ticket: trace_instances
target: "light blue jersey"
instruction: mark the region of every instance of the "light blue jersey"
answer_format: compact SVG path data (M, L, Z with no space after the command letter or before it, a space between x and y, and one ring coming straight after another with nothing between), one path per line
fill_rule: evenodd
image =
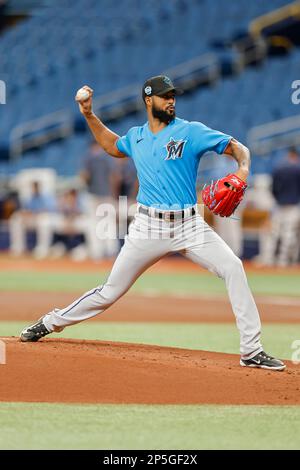
M132 158L136 167L139 184L139 191L136 200L141 204L162 209L181 209L195 205L197 201L196 184L197 170L201 156L208 151L214 151L221 155L225 150L232 137L221 132L211 129L199 122L190 122L176 117L170 124L156 134L151 133L148 123L141 126L131 128L126 135L117 140L117 146L119 151Z

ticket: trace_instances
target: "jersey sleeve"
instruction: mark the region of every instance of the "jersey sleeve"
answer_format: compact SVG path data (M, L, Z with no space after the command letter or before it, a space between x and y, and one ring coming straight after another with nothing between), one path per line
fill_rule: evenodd
M116 145L118 149L121 153L123 153L129 157L132 157L132 146L133 138L135 133L136 127L132 127L127 133L127 134L121 137L117 140Z
M219 154L223 154L225 150L232 138L232 136L210 128L200 122L190 122L190 136L194 149L199 156L203 155L206 151L213 151Z

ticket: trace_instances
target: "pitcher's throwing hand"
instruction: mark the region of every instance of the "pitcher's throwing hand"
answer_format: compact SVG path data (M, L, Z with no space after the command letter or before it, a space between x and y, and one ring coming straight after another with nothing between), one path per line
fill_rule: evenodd
M75 98L75 100L79 105L80 112L84 115L89 115L92 111L92 103L93 89L85 85L77 91Z

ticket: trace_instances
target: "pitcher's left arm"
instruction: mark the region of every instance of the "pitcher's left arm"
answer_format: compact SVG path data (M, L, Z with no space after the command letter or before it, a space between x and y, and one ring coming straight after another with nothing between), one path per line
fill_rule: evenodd
M249 149L234 138L230 140L230 141L225 150L224 154L230 155L237 161L239 168L235 174L244 181L246 182L247 178L249 174L251 162L250 153Z

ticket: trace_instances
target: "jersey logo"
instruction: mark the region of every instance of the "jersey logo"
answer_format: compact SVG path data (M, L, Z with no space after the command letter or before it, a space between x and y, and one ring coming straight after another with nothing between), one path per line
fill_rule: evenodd
M169 77L165 76L164 75L163 80L167 85L172 86L173 86L173 85Z
M165 159L166 160L174 160L177 158L182 158L182 156L185 144L186 144L187 140L180 140L176 141L171 137L170 141L163 147L165 147L167 151L167 155Z

